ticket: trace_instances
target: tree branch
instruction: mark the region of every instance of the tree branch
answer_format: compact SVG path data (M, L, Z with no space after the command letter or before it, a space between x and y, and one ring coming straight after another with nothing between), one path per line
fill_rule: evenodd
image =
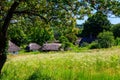
M6 17L2 26L2 32L4 36L6 36L7 30L11 19L15 10L19 4L19 2L14 2L8 12Z
M42 19L47 23L48 23L48 20L44 17L39 14L37 13L39 12L33 11L23 10L25 11L14 11L15 14L26 14L31 15L38 16Z

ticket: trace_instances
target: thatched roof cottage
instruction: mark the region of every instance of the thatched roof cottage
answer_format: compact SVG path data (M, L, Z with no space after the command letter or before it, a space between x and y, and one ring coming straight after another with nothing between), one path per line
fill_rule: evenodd
M41 49L43 51L59 51L62 45L63 44L57 43L47 43L43 45Z
M39 44L35 43L31 43L27 46L26 47L26 51L35 51L40 50L41 46Z
M20 47L19 47L10 41L9 40L8 51L10 53L18 53L18 52L20 49Z

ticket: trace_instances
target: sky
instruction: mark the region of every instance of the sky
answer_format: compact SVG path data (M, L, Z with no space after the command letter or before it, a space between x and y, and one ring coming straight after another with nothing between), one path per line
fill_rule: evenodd
M108 21L109 19L112 24L116 24L120 23L120 18L108 18Z
M119 18L115 17L111 18L108 18L108 19L111 23L112 24L116 24L120 23L120 16ZM85 22L88 18L86 15L84 18L84 20L77 20L77 24L81 24Z

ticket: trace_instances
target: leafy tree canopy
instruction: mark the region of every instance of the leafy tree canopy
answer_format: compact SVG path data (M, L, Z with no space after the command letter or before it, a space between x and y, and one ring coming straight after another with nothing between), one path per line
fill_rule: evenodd
M107 31L111 29L110 28L111 25L108 19L107 20L107 16L103 14L103 13L98 11L97 13L96 13L92 16L88 18L88 19L84 24L84 28L82 32L82 36L87 37L97 37L98 34L103 31Z
M120 22L119 24L113 25L111 29L115 37L115 38L120 37Z

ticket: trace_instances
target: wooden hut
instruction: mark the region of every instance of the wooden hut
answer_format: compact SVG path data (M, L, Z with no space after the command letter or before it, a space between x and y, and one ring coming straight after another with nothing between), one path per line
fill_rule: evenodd
M43 51L59 51L62 45L63 44L57 43L47 43L43 45L41 49Z
M17 54L20 49L20 47L19 47L10 41L9 40L8 51L9 53L13 53Z
M36 43L31 43L27 46L26 47L26 51L29 51L27 52L32 51L36 51L40 50L41 46Z

